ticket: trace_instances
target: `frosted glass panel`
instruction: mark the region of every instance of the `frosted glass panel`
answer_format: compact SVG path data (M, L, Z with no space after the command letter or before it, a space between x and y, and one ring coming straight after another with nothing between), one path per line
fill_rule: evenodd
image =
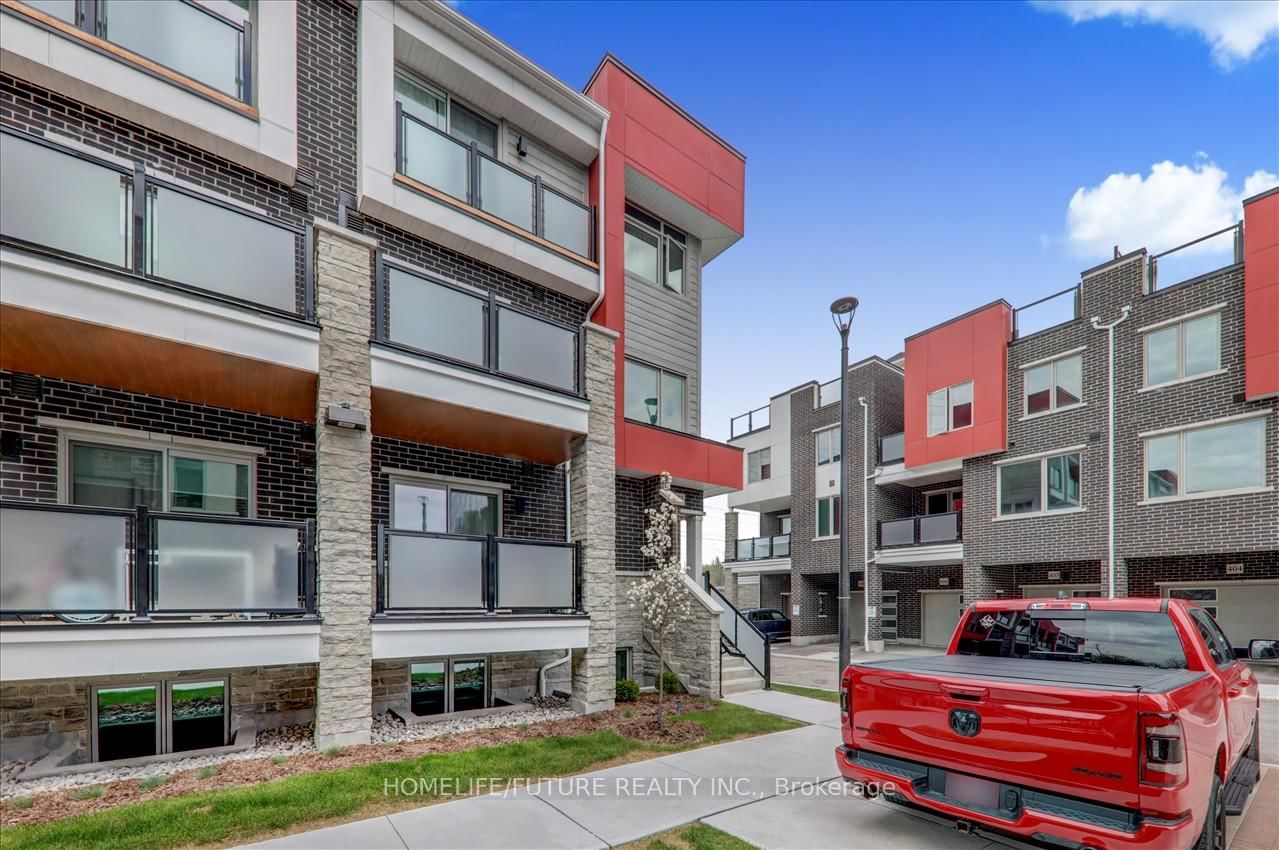
M121 267L127 264L127 252L124 176L118 172L8 134L0 136L0 230L6 236Z
M149 273L162 278L289 312L297 311L295 260L296 233L163 187L158 187L150 205L151 220Z
M389 538L389 577L387 606L393 608L484 608L483 577L483 541L404 536L391 534Z
M533 232L533 181L481 156L480 165L481 209L494 215L529 232Z
M923 544L958 541L959 537L959 515L954 513L937 514L919 517L919 542Z
M499 547L498 607L570 608L574 604L573 550L568 547L534 545L502 542Z
M156 610L183 610L216 611L247 609L293 610L299 608L299 542L297 529L161 519L156 521L156 574L153 588Z
M468 164L469 152L467 148L443 135L406 118L403 123L401 170L404 174L420 182L463 201L468 198Z
M885 521L880 524L880 545L884 547L904 545L910 545L914 543L914 518L899 520Z
M543 214L544 238L583 257L590 257L591 227L591 211L550 191L543 191Z
M155 2L151 0L106 0L107 38L111 41L234 97L239 97L241 31L224 21L189 4L178 2Z
M577 335L571 331L507 309L499 309L498 338L498 369L504 373L570 391L576 391Z
M389 279L390 314L387 334L392 341L475 365L484 365L486 300L392 268Z
M3 611L105 612L128 609L128 527L126 518L6 508L0 511L0 607Z
M23 4L73 25L76 23L76 0L22 0Z

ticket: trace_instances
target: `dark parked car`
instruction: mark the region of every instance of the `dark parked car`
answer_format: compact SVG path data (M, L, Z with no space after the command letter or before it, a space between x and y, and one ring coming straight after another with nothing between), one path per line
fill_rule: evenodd
M771 642L784 639L789 640L791 633L791 621L782 612L775 609L759 608L746 610L744 614Z

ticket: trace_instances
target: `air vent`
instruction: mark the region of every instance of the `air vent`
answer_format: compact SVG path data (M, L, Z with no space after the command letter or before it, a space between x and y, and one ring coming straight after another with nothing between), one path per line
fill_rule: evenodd
M37 400L42 396L42 380L38 376L22 373L12 375L11 384L12 394L18 397Z
M364 233L364 218L356 209L357 205L356 198L349 192L343 191L339 193L338 225L358 233Z
M289 204L292 208L305 213L309 211L309 199L316 186L316 174L314 169L304 167L297 170L294 185L290 188L289 197Z
M308 192L315 188L317 179L315 169L308 167L301 167L297 169L295 180L295 186L299 186Z
M288 203L291 208L303 213L309 212L309 195L302 191L296 185L290 189Z
M1234 403L1243 403L1247 401L1246 393L1235 393L1232 398Z
M1100 431L1094 431L1089 433L1087 438L1089 443L1094 443L1100 441L1102 436Z

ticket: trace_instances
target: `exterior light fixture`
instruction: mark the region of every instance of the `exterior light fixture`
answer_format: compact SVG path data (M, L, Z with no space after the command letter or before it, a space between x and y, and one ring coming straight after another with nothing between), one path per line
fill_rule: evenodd
M841 369L839 375L840 411L840 477L839 486L841 515L847 513L848 451L849 442L847 438L848 404L848 394L843 383L847 376L849 362L849 336L853 320L859 301L855 296L845 296L835 300L830 306L831 319L841 338ZM839 581L837 598L838 616L839 663L838 678L842 676L850 661L850 614L851 580L848 559L848 524L843 515L839 519Z

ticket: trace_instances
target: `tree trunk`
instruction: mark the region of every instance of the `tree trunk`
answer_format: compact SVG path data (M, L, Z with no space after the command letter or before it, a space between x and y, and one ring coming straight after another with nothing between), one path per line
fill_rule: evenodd
M658 634L658 650L659 658L657 688L658 696L657 723L659 730L664 728L664 699L665 695L664 682L664 675L665 671L664 660L664 646L665 630L663 627Z

